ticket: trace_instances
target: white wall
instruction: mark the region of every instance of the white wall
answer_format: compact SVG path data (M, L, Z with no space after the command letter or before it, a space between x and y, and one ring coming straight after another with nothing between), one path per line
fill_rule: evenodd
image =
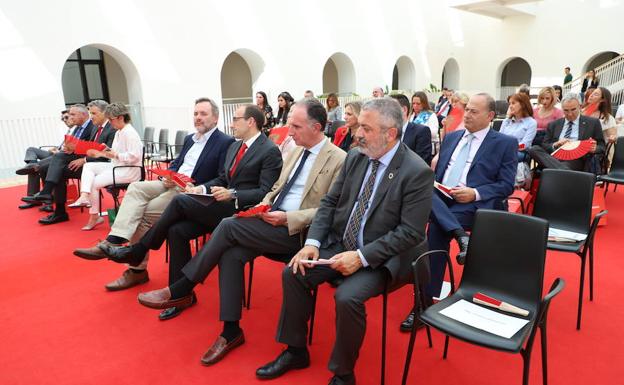
M84 45L96 45L119 62L128 83L128 102L141 106L144 125L175 129L192 128L192 104L195 97L206 96L221 101L221 69L226 56L235 50L249 63L254 91L264 90L273 106L280 91L287 90L297 99L307 89L322 92L323 66L335 52L343 52L353 62L356 93L368 96L374 86L391 86L393 68L398 58L404 55L414 63L413 89L421 89L432 83L439 87L444 64L451 57L457 61L461 73L459 90L496 92L500 64L511 57L522 56L532 67L532 86L562 83L564 66L570 66L577 77L588 58L601 51L624 52L624 42L618 33L601 33L599 38L588 38L588 28L565 27L592 24L607 32L622 22L623 0L549 0L536 3L537 17L518 17L502 20L461 12L446 6L447 1L388 0L289 2L272 0L192 1L175 3L140 0L95 0L91 1L61 0L53 2L0 0L0 118L2 134L16 139L12 144L19 148L41 144L38 137L46 137L40 124L24 129L13 123L39 117L56 121L63 106L61 71L65 60L72 51ZM22 157L1 152L0 169L11 169L20 164Z

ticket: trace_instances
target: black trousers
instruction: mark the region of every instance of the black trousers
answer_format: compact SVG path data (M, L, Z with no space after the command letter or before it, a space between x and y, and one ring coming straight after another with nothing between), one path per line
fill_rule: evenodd
M353 372L365 334L367 320L365 303L368 299L383 294L389 272L383 267L375 269L368 267L359 270L353 274L346 277L336 290L334 295L335 303L335 312L336 338L328 366L329 370L338 375L345 375ZM282 272L283 299L276 338L278 342L297 347L305 347L308 328L308 321L314 305L311 290L316 286L342 275L328 266L319 265L306 270L305 277L299 273L293 274L292 269L286 267ZM343 250L339 247L334 249L320 249L320 259L328 259Z
M257 218L225 218L213 232L210 240L200 251L181 271L190 280L197 283L203 282L212 270L219 264L220 316L221 321L236 321L241 318L242 300L244 288L244 264L260 255L268 256L281 262L288 262L291 258L301 247L300 234L289 235L287 227L283 226L273 226Z
M60 183L56 184L53 193L54 196L55 212L58 216L66 213L65 205L67 200L67 185L66 180L72 178L80 178L82 171L82 167L75 171L70 170L67 166L63 171L63 177Z
M140 242L150 249L159 249L168 238L170 251L169 282L173 283L182 277L181 270L192 257L189 241L200 236L213 231L223 219L234 214L235 210L233 202L215 202L207 206L184 194L178 194L169 204L159 219L143 237Z
M586 156L578 159L565 161L561 161L555 158L548 153L543 147L539 146L532 146L527 150L531 157L540 165L545 168L564 169L572 170L577 171L585 171Z

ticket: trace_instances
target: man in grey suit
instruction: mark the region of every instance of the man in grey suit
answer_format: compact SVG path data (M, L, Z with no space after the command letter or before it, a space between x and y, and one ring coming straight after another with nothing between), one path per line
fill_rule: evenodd
M562 99L562 107L565 117L550 123L547 127L543 143L539 145L532 146L528 151L531 156L537 163L546 168L568 169L578 171L591 171L587 162L595 155L604 154L605 148L605 143L600 122L598 119L580 115L581 105L580 99L577 94L569 93ZM580 158L566 161L561 161L549 155L554 151L568 142L576 140L586 140L593 138L594 142L589 154Z
M343 275L345 281L336 289L336 339L328 368L335 374L329 384L355 384L355 377L353 371L365 334L366 324L365 302L370 298L382 294L386 285L390 291L410 282L412 260L426 250L425 229L431 207L433 172L424 161L400 142L403 124L401 106L394 100L385 96L365 103L359 116L360 127L357 132L360 147L349 152L339 176L321 204L308 233L306 244L292 259L282 275L283 300L276 340L289 346L275 360L259 368L255 374L262 379L276 378L289 370L304 368L309 365L309 355L306 346L307 322L313 307L311 288ZM328 265L311 266L305 260L328 260Z

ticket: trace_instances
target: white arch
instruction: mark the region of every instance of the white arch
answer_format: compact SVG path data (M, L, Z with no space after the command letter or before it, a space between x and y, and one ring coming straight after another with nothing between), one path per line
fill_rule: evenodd
M587 60L583 66L583 70L581 75L592 69L594 69L602 64L603 64L610 60L606 57L611 56L616 57L620 55L619 53L612 51L602 51L593 55ZM594 64L595 60L602 56L605 56L604 60L599 60L600 63Z
M397 71L398 83L398 89L412 92L415 88L416 79L415 72L415 68L412 60L408 56L403 55L398 58L395 64L395 67Z
M532 70L530 65L526 59L517 56L515 57L511 57L503 61L499 66L497 73L496 84L500 87L513 86L517 86L523 83L530 85ZM507 67L511 68L516 67L520 71L514 71L514 74L509 74L508 79L503 79L503 75L505 75L505 71ZM502 84L504 83L518 83L516 84Z
M442 75L443 79L441 83L442 87L446 87L454 90L458 90L460 86L460 71L459 66L455 58L449 58L444 65Z
M355 92L356 86L356 78L354 66L352 60L345 54L341 52L336 52L329 57L325 64L323 72L323 90L326 90L330 92L337 92L341 94ZM331 75L328 71L333 71L332 64L335 66L336 78L336 84L330 84L332 85L325 84L326 79L326 75L330 76ZM329 85L338 89L332 90L328 89Z
M225 88L231 85L235 88L232 92L236 95L227 95L227 97L242 98L252 98L254 89L265 68L265 63L259 54L249 49L243 48L239 48L229 53L224 59L221 68L221 83L222 95L226 95ZM242 64L245 68L225 68L229 60L232 65ZM234 82L239 84L224 84Z

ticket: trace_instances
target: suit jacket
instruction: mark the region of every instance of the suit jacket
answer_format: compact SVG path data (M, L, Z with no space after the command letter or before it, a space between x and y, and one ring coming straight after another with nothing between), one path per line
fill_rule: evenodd
M101 134L97 141L98 143L102 143L106 144L109 148L111 147L114 139L116 130L114 130L109 121L104 127ZM100 157L96 158L92 157L86 157L86 162L110 162L110 159L105 157ZM95 141L95 137L97 134L98 127L94 126L94 128L89 139L91 141Z
M80 135L79 139L84 140L90 140L91 137L96 130L97 132L97 127L95 126L91 120L89 120L87 125Z
M363 247L360 251L373 270L384 266L391 273L392 281L390 288L409 282L411 275L411 261L427 249L425 230L431 208L432 197L433 173L426 163L402 142L386 170L371 201L363 231ZM344 250L342 242L349 218L356 202L369 164L369 158L355 148L349 152L340 174L327 195L323 199L308 233L308 239L314 239L321 242L321 247L340 251Z
M432 147L431 132L428 126L409 122L405 130L405 133L403 137L403 141L407 146L409 148L417 154L429 165L431 164L432 156Z
M326 141L321 150L316 158L305 184L301 204L299 210L291 211L287 211L287 224L290 235L297 234L307 227L312 221L322 198L327 194L331 185L337 177L346 156L344 151L332 144L330 140L326 139ZM285 161L279 179L273 186L271 190L264 198L261 203L270 205L285 185L292 170L304 150L302 147L296 147Z
M482 208L487 209L499 209L501 200L507 198L513 191L517 169L517 139L490 129L475 155L466 178L467 186L478 190L481 200L468 203L458 203L453 201L450 211L475 211ZM435 172L437 181L441 183L453 152L462 138L465 130L458 130L448 134L442 142L438 161Z
M593 138L597 143L595 154L603 154L605 150L605 145L604 136L602 132L602 127L598 119L581 115L579 119L579 140L584 140ZM552 153L554 150L553 144L558 141L565 124L565 118L561 118L548 124L542 146L548 153Z
M269 191L279 177L283 162L280 152L276 145L263 134L260 135L247 150L241 159L232 177L230 177L230 171L243 141L237 141L231 144L226 154L224 166L219 176L205 183L206 190L210 192L210 187L219 186L235 189L237 193L237 202L240 209L257 204Z
M217 129L211 135L204 147L196 164L191 175L194 180L196 185L203 184L217 177L224 167L225 157L229 147L235 140L230 136ZM187 153L194 143L192 139L194 133L185 137L182 150L176 159L171 162L169 169L177 172L182 164Z

